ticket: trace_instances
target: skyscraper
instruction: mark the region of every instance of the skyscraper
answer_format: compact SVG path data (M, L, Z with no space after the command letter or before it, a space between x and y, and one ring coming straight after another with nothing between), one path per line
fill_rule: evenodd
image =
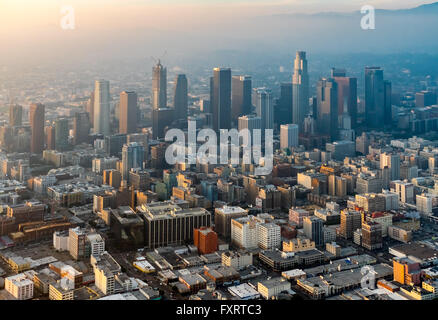
M9 125L12 126L21 126L22 124L22 106L20 105L12 104L10 105L9 118Z
M365 106L366 126L373 128L379 128L383 127L384 123L385 93L383 74L383 70L379 67L366 67L365 72Z
M45 127L46 145L46 149L49 150L55 150L56 147L55 142L55 127L52 123L52 125Z
M307 63L306 57L306 53L302 51L297 51L294 63L294 72L292 82L293 86L292 101L293 112L292 110L293 118L293 124L297 124L299 127L299 131L303 133L303 125L305 116L308 111L309 103L309 81Z
M153 67L152 76L152 103L153 109L163 108L167 108L167 69L162 65L159 60L157 64Z
M283 124L292 123L293 119L292 112L292 105L293 99L292 97L293 87L292 83L282 83L280 86L280 97L276 101L274 111L274 122L279 126Z
M93 90L89 98L86 105L86 111L87 111L89 115L90 127L93 128L94 124L94 100L95 94Z
M317 89L317 129L319 134L331 136L330 137L333 142L337 139L338 127L338 96L337 85L333 78L326 79L324 78L318 82Z
M110 104L109 81L103 80L95 80L94 109L94 133L106 135L110 135Z
M344 114L349 114L351 121L351 128L355 130L357 123L357 78L347 77L345 70L332 68L332 77L337 84L338 96L338 116L342 116Z
M254 88L253 92L254 96L255 107L257 115L262 119L262 129L274 129L274 115L273 96L271 90L264 88Z
M250 135L251 141L247 141L252 143L253 139L253 130L256 129L261 129L262 127L262 119L259 117L252 114L251 115L247 115L239 117L238 120L238 130L240 131L244 129L248 129Z
M175 82L174 99L174 112L175 120L181 119L183 120L187 120L188 110L188 83L187 78L185 74L180 74L176 76Z
M35 103L30 105L30 114L31 136L32 134L31 143L31 153L41 154L44 149L44 137L45 137L44 133L45 111L45 106L39 103Z
M291 147L297 147L299 144L298 139L299 133L299 129L297 125L293 124L284 124L286 125L281 125L280 130L280 148L283 149Z
M311 217L304 217L303 220L303 229L306 236L308 238L315 242L315 246L320 246L324 244L324 234L323 229L324 221L321 219L314 216L309 216Z
M384 81L384 121L385 125L391 125L392 121L392 85L390 81Z
M252 109L251 95L252 89L252 80L250 76L233 76L232 79L232 108L231 106L232 111L231 118L232 116L232 121L236 122L238 118L243 115L247 115L251 113Z
M380 155L380 169L385 169L383 168L388 167L390 171L390 177L391 181L400 179L400 155L398 154L394 154L386 153L386 152Z
M174 112L175 110L171 108L160 108L158 109L153 109L152 112L152 135L153 139L165 138L165 129L172 124L174 117Z
M69 128L68 120L64 118L59 119L55 120L55 146L56 150L61 151L62 151L66 150L68 146Z
M211 81L211 105L213 113L213 128L215 131L219 131L219 129L231 129L231 68L214 68L214 73L213 78Z
M88 142L88 138L90 131L90 116L88 112L77 112L74 117L73 122L73 142L75 145Z
M137 131L137 114L138 110L137 105L137 95L135 92L127 91L123 91L120 95L120 105L119 128L119 133L125 134L134 133Z
M144 146L136 142L132 142L123 146L122 153L122 180L129 180L129 173L130 169L135 168L143 169L144 155Z

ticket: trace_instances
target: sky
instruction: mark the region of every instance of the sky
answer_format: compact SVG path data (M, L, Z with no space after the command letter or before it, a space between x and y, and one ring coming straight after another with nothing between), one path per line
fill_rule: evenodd
M264 40L281 41L275 38L280 31L284 33L283 38L295 28L292 21L275 26L275 19L264 24L255 22L257 18L279 14L296 13L345 12L359 11L363 5L371 5L381 9L400 9L413 7L434 1L404 0L177 0L0 0L0 42L2 46L0 53L0 65L4 59L38 59L42 57L47 59L72 54L102 53L126 51L135 52L135 47L141 47L141 56L189 46L196 50L206 45L218 50L222 47L233 48L248 40L255 46ZM60 27L63 16L60 9L68 5L74 9L75 25L74 30L64 30ZM324 25L319 25L319 30L314 29L315 34L325 30ZM307 29L314 28L309 18ZM153 48L156 52L148 52ZM293 41L300 41L299 37Z

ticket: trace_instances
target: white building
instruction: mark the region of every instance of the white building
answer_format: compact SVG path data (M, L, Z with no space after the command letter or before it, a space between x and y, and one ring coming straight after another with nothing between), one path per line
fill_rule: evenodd
M251 249L257 248L258 246L257 226L259 223L255 217L251 216L252 217L244 217L231 220L231 239L234 244L242 248Z
M299 132L299 128L298 125L294 124L284 124L286 125L281 125L280 130L280 149L284 149L292 147L298 147L299 143L298 136Z
M53 244L54 248L58 251L69 251L69 232L67 231L57 231L53 233Z
M398 180L394 182L394 188L390 191L397 193L399 197L399 201L403 203L414 203L414 185L411 183Z
M18 300L25 300L32 299L34 295L34 290L33 273L26 272L11 276L5 279L5 290L13 296Z
M92 255L98 256L102 254L105 250L105 243L103 238L99 234L95 233L92 233L87 235L87 239L90 244L91 254Z
M432 209L438 206L438 196L431 194L422 194L420 195L416 195L416 206L418 211L422 214L428 215L432 215Z
M273 297L278 296L281 292L286 291L291 289L291 283L285 279L280 277L276 278L272 278L272 279L261 282L258 283L258 290L262 297L263 297L268 300L272 298Z
M281 227L273 223L259 223L257 227L258 246L265 250L271 250L280 247L281 243Z
M94 133L109 135L111 130L110 129L110 86L109 81L105 80L95 80L94 101Z
M274 129L274 115L273 96L271 90L264 88L254 88L253 90L254 104L256 108L256 112L258 117L262 118L262 129Z

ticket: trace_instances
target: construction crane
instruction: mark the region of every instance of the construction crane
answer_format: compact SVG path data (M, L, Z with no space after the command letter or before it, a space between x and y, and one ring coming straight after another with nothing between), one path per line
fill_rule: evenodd
M157 64L159 64L162 59L166 56L167 52L168 51L164 51L163 55L159 58L153 57L154 56L149 57Z

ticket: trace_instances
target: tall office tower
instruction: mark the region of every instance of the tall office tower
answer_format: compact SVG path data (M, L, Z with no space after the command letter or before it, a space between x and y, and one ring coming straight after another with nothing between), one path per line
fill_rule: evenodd
M282 83L280 86L280 97L276 101L274 111L274 121L277 126L284 124L292 123L293 119L292 114L292 97L293 87L292 83Z
M211 113L211 111L210 100L202 99L200 101L200 111L204 113Z
M238 128L239 132L244 129L248 129L250 137L251 140L247 139L249 143L253 143L253 130L256 129L261 129L262 127L262 119L259 117L255 115L251 114L252 115L247 115L239 117L238 120ZM243 142L243 137L242 140Z
M94 124L94 100L95 94L93 90L89 98L86 105L86 111L89 115L90 127L93 128Z
M239 117L243 115L247 115L251 113L252 109L251 95L252 91L252 78L249 76L232 76L232 104L231 108L232 112L231 116L233 122L236 122Z
M349 114L351 121L351 129L355 129L357 125L357 78L347 77L345 70L341 69L332 68L332 77L337 84L338 94L338 115L339 117L345 114Z
M127 143L127 135L125 134L114 134L116 135L112 135L104 137L104 143L105 153L110 156L120 156L121 150L122 152L123 145Z
M41 154L44 149L44 133L45 111L45 106L39 103L35 103L30 105L30 116L29 116L31 128L31 153Z
M384 81L384 121L385 125L391 125L392 121L392 85L390 81Z
M88 112L77 112L74 117L73 122L73 142L75 145L83 143L88 143L89 139L90 127L90 116Z
M63 151L67 149L68 145L69 129L69 124L67 119L63 118L55 120L55 149L59 151Z
M432 91L428 91L424 90L423 91L416 93L415 97L416 107L418 108L422 108L433 105L437 104L437 98L436 94Z
M384 124L385 95L385 88L383 76L383 70L379 67L366 67L365 72L365 110L366 126L372 128L382 128Z
M373 250L382 248L383 244L382 243L382 226L380 223L374 222L364 222L362 225L362 246L367 249L369 250Z
M9 125L12 126L21 126L22 124L22 111L23 109L21 105L13 104L10 105L9 116Z
M337 100L338 96L337 85L333 78L326 79L324 78L318 82L317 89L317 130L319 134L325 135L329 135L332 141L336 141L338 134L338 105Z
M293 86L292 101L292 112L293 116L292 123L299 125L299 131L303 133L303 125L305 116L308 111L309 103L309 81L307 63L306 57L306 53L301 51L297 51L294 63L294 72L292 82Z
M128 181L129 177L129 173L130 169L135 168L143 169L144 155L144 146L136 142L132 142L123 146L122 153L122 179Z
M50 125L50 126L45 127L46 145L46 149L51 150L55 150L56 146L55 141L55 127L54 125Z
M274 115L273 96L271 90L264 88L254 88L253 93L255 98L254 99L257 116L259 116L262 120L262 129L274 129Z
M166 127L170 126L172 123L174 119L174 109L170 108L159 108L161 109L156 109L152 110L152 138L155 139L165 138Z
M166 108L167 106L167 68L163 67L163 66L159 60L157 64L153 67L152 76L152 103L153 109Z
M110 102L109 81L103 80L95 80L94 109L94 132L99 134L108 135L111 133L110 126Z
M361 228L362 220L361 213L358 211L350 211L347 209L345 209L341 211L341 219L340 234L343 238L347 239L351 239L353 237L354 231L360 228Z
M137 102L137 93L129 91L123 91L120 95L120 105L119 128L119 133L124 134L128 134L137 132L137 115L138 111Z
M313 241L314 241L316 246L322 246L324 243L324 234L323 229L324 221L321 219L314 216L309 216L311 217L304 217L303 220L303 228L305 236Z
M294 124L284 124L286 125L281 125L280 130L280 145L281 149L285 149L291 147L298 147L299 144L298 140L299 130L298 126Z
M213 78L211 81L212 88L211 89L211 104L213 115L213 129L217 132L221 129L231 129L231 68L214 68Z
M391 181L392 181L400 179L400 156L397 154L393 154L385 153L380 155L380 169L385 169L383 168L388 167L390 171L390 177Z
M188 83L187 78L185 74L180 74L176 76L175 84L174 97L174 110L175 120L183 119L181 120L187 120L188 112Z

